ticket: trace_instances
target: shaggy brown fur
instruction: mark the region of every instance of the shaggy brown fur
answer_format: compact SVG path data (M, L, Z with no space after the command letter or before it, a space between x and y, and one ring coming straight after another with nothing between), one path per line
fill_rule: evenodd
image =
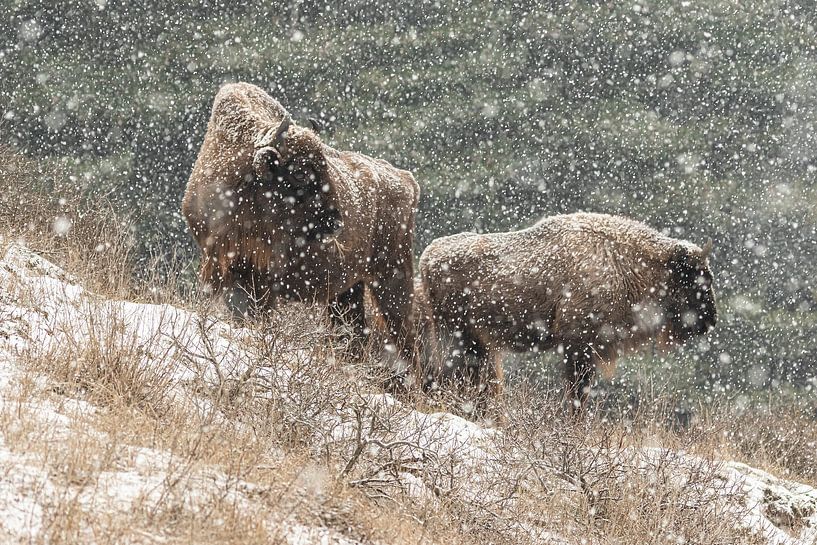
M216 95L206 135L186 189L181 211L203 253L200 278L214 293L223 293L230 309L242 315L273 307L285 300L315 300L330 305L333 318L351 321L362 336L365 325L363 290L367 285L376 299L393 341L410 357L413 338L410 309L413 295L413 238L419 188L411 173L358 153L337 151L323 143L313 130L294 125L284 108L257 86L241 83L224 85Z
M429 381L454 374L463 382L473 381L491 396L502 392L502 351L541 351L557 348L563 355L571 400L584 402L598 364L613 364L618 356L653 339L668 345L681 343L714 327L717 318L707 253L692 243L669 238L641 223L621 217L598 214L580 213L545 218L533 226L520 231L480 235L467 232L434 240L420 258L423 297L428 301L437 344L452 348L444 352L445 365L430 374Z

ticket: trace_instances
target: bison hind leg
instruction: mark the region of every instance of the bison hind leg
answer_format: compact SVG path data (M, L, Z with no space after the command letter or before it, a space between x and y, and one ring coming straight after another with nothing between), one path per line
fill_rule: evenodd
M484 349L469 333L460 329L453 331L447 331L441 327L440 338L441 343L444 347L444 354L442 358L439 381L455 383L459 387L477 386L481 367L481 361L484 357Z
M563 359L565 366L565 397L571 412L579 412L584 409L589 398L591 387L595 379L595 361L592 346L587 343L578 342L563 344Z

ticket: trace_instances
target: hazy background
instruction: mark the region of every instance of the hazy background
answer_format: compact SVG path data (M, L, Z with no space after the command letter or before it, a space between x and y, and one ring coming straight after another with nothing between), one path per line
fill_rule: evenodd
M178 210L183 190L204 134L212 98L222 82L242 80L262 86L303 122L311 115L326 120L325 140L335 147L364 152L413 171L422 188L416 255L435 237L465 230L499 230L526 226L542 215L583 210L624 214L699 244L711 236L716 247L712 261L721 320L713 335L663 359L647 355L624 366L618 378L623 390L636 397L655 384L693 398L718 393L748 401L788 390L811 396L817 369L816 205L817 9L812 1L478 2L331 1L252 4L232 2L36 2L3 0L0 12L0 141L45 164L59 162L89 199L105 195L134 226L139 264L157 256L194 260L198 255ZM528 369L542 362L529 357Z

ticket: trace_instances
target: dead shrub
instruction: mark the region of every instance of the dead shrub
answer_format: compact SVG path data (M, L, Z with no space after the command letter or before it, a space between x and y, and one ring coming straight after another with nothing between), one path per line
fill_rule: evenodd
M50 376L53 391L64 395L79 396L98 406L109 407L122 405L144 412L157 418L169 411L172 396L170 391L174 384L173 372L177 365L172 361L153 361L150 366L145 363L147 355L138 338L125 334L124 317L112 307L106 312L100 312L100 306L80 314L82 321L78 323L61 322L54 325L54 333L59 340L42 346L30 345L29 352L21 355L30 370Z

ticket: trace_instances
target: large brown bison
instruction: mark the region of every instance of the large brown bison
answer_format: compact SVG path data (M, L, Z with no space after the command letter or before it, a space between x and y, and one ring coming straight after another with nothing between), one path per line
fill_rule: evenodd
M503 351L542 351L556 348L563 357L570 399L578 405L585 402L597 365L613 364L618 356L651 340L667 345L677 344L707 332L716 324L716 310L708 259L710 244L705 250L691 243L667 237L639 222L611 215L581 213L544 218L533 226L519 231L491 234L463 233L434 240L421 256L422 298L429 309L424 313L418 310L420 323L432 328L439 345L446 346L442 365L430 371L429 381L457 375L459 380L470 381L487 395L501 393L503 376L500 356Z
M313 130L296 125L283 107L261 89L248 83L224 84L215 97L207 131L183 198L182 212L203 254L200 273L201 281L215 293L223 293L230 309L243 316L291 300L316 301L329 305L333 318L350 320L359 335L365 330L364 285L371 290L388 328L390 339L410 358L412 350L413 240L419 188L411 173L359 153L338 151L324 144Z

